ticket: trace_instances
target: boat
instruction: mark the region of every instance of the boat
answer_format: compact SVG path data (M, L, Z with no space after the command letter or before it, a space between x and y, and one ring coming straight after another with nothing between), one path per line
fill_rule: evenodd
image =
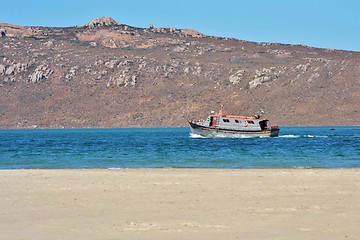
M188 120L190 127L190 131L192 136L196 136L208 138L217 137L240 137L238 138L247 137L275 137L279 136L280 128L276 125L267 126L269 119L263 118L259 115L250 116L232 115L223 115L221 109L219 113L211 111L210 115L204 120Z

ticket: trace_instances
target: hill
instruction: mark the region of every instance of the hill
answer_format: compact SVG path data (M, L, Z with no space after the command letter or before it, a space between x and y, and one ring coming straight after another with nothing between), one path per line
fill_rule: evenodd
M196 30L168 28L158 28L151 25L147 28L139 28L117 23L113 18L98 18L83 26L58 28L59 27L26 27L0 23L0 128L28 128L37 127L44 128L81 127L168 127L187 126L187 118L203 118L212 110L217 110L224 104L224 113L256 115L261 108L274 123L281 125L360 125L360 66L360 54L356 52L315 48L299 45L290 45L274 43L258 43L220 37L206 36Z

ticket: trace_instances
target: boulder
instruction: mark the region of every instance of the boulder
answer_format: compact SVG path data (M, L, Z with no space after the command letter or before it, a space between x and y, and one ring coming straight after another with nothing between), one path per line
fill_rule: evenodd
M12 65L8 67L5 72L6 75L11 75L15 73L15 65Z
M0 65L0 75L1 75L5 72L6 68L5 65L1 64Z
M51 42L50 40L44 43L44 44L48 49L52 49L50 48L54 47L54 44L52 40Z

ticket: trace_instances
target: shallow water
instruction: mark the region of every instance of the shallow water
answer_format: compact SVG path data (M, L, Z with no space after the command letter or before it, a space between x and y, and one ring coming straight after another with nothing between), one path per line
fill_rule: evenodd
M23 130L0 130L0 169L55 169L102 168L161 168L165 167L192 168L345 168L360 168L360 127L281 127L280 136L275 138L198 138L190 135L188 128L160 129L45 129Z

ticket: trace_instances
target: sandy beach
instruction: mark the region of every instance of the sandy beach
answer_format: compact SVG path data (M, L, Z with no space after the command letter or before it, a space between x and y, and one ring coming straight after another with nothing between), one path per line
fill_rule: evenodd
M360 169L281 169L239 170L195 169L116 169L112 170L0 170L0 240L31 239L255 239L360 239Z

